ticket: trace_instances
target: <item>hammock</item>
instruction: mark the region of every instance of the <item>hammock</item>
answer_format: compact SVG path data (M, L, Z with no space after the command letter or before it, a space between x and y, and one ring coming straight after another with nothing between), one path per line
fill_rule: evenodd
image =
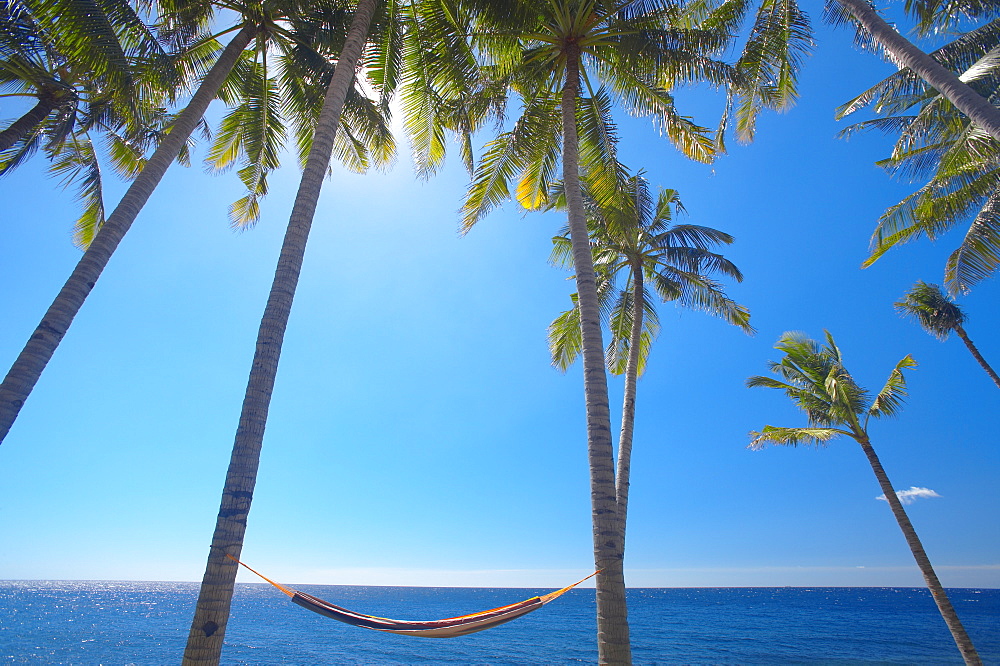
M274 582L227 553L229 558L246 568L290 597L293 602L304 608L333 619L355 626L385 632L405 635L440 638L457 637L488 629L510 621L536 610L594 576L597 572L569 586L547 594L493 609L468 615L432 621L410 621L396 620L358 613L332 604L309 594L294 590Z

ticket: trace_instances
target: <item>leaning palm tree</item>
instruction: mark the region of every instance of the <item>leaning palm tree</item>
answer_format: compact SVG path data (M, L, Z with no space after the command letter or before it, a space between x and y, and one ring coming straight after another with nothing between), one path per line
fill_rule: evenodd
M1000 387L1000 377L986 361L971 340L963 327L967 317L958 305L945 296L938 285L918 281L905 295L902 299L893 305L901 315L913 317L926 332L943 341L953 332L963 341L973 356L995 383Z
M847 136L869 128L899 135L889 157L876 163L892 175L912 180L927 180L923 186L881 215L871 240L871 256L862 264L869 267L891 248L925 237L935 240L965 221L970 226L945 263L944 284L952 295L968 292L977 283L991 276L1000 265L1000 142L992 138L956 109L953 104L911 71L904 68L881 81L838 109L840 118L869 105L878 117L849 126L841 134ZM1000 20L994 20L965 33L932 53L933 57L951 70L962 72L961 79L994 104L1000 103L1000 60L996 55L1000 42Z
M824 445L838 436L848 436L859 443L869 462L935 602L951 633L966 663L972 665L982 663L974 647L938 579L919 539L871 444L867 429L868 423L872 418L892 417L899 412L906 394L906 388L903 370L915 367L917 363L908 355L898 362L881 390L873 397L855 381L844 366L841 353L830 333L826 331L826 344L822 345L800 333L790 332L784 334L774 347L785 354L780 362L769 362L770 370L780 378L753 376L746 381L747 387L764 387L782 390L807 415L808 427L784 427L766 426L759 432L751 432L751 449L761 449L768 443L795 446L802 444Z
M829 0L828 5L828 15L833 22L856 22L862 29L865 36L879 45L896 64L911 70L949 100L974 123L995 140L1000 141L1000 111L953 72L910 42L883 19L867 0ZM992 3L980 3L986 9L983 13L988 14L993 11Z
M75 185L84 211L75 224L74 242L84 249L104 219L102 188L105 156L116 173L132 178L169 117L161 110L175 92L170 85L177 68L153 32L141 22L139 13L123 0L104 3L100 8L73 0L42 2L35 0L5 0L0 3L0 90L0 98L25 98L37 100L32 108L0 132L0 177L13 171L41 148L50 162L49 172L61 180L64 187ZM103 139L108 149L99 161L96 138Z
M0 98L26 98L34 101L32 107L0 132L0 154L20 143L26 143L40 132L46 121L53 121L56 126L72 125L70 120L77 111L81 97L85 99L96 85L90 85L92 72L58 53L30 15L27 8L18 4L5 2L0 5L0 69L0 84L7 92L0 94Z
M87 107L117 107L119 117L131 121L144 100L154 93L160 96L174 74L170 59L154 32L142 21L142 13L125 0L110 0L98 4L77 0L1 0L0 5L0 86L11 91L0 96L17 96L35 100L33 107L0 132L0 154L18 146L30 146L44 130L51 138L70 133L80 117L94 114Z
M730 235L708 227L674 223L675 218L685 212L677 191L662 189L655 201L650 194L647 180L640 173L625 180L616 205L599 206L592 200L587 201L587 214L603 315L611 336L605 355L609 372L625 377L624 394L616 470L616 500L620 529L624 539L626 529L638 377L643 373L652 343L659 331L659 320L649 288L664 302L673 302L681 307L704 311L752 333L749 311L726 296L720 284L709 275L715 272L742 282L742 274L734 264L711 249L734 241ZM579 309L575 306L558 316L549 327L549 343L554 365L564 371L576 360L580 351ZM572 266L571 239L563 235L555 237L551 260L555 265Z
M764 83L757 77L743 76L713 58L730 43L730 32L716 27L694 27L676 3L660 1L547 0L543 2L473 2L479 12L471 32L484 57L484 69L492 80L506 80L524 107L513 129L489 143L472 180L464 210L463 229L468 229L511 195L511 181L516 181L516 199L529 209L546 206L547 192L561 165L580 313L594 552L597 580L598 649L601 663L631 662L622 560L623 538L618 524L610 415L596 279L586 225L580 175L586 170L594 196L600 201L613 194L620 176L615 151L616 136L610 113L617 101L635 115L652 117L670 140L691 158L710 162L718 147L708 130L677 113L670 89L686 82L708 82L718 86L747 81L755 92ZM783 88L772 86L749 107L753 111L761 105L779 106L793 88L795 63L788 59ZM787 31L775 33L762 62L785 53L778 45L797 40L797 32ZM783 17L798 20L793 2L784 2Z
M161 0L160 5L167 10L163 30L183 38L190 51L198 56L189 68L192 74L203 74L195 92L130 185L121 201L95 235L69 278L52 303L0 385L0 443L6 437L21 408L116 249L170 165L185 148L191 135L199 125L210 103L218 96L234 70L247 62L244 51L250 48L259 53L273 48L275 40L287 39L295 43L290 27L306 16L300 0L248 0L242 3L219 3L236 12L234 24L206 39L197 31L211 20L211 2L190 3L173 0ZM246 178L251 198L238 216L254 212L254 198L263 192L260 178ZM217 39L230 34L230 40L220 52ZM326 7L336 23L342 18L335 8ZM60 17L50 11L47 20L55 26ZM261 128L269 130L274 127L265 123Z
M75 317L124 236L167 169L183 148L243 50L250 42L256 28L255 23L248 23L228 44L168 134L147 162L142 172L131 184L122 200L102 226L31 336L0 385L0 442L5 438L24 403Z
M356 72L379 0L361 0L356 7L346 38L329 81L281 249L274 278L258 333L256 347L205 571L183 659L184 664L217 664L220 659L238 566L229 556L239 559L241 554L247 518L251 505L269 406L285 331L301 268L306 244L325 176L329 167L343 108L350 91L354 89Z

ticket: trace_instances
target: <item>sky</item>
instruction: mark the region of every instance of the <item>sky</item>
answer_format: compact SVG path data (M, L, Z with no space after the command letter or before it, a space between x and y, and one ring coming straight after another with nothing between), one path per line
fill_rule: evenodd
M692 223L715 227L737 237L724 252L746 276L727 293L752 311L753 337L704 314L661 305L662 331L639 385L626 558L626 580L631 587L744 586L922 586L922 579L860 448L850 439L823 447L747 449L749 430L806 423L782 393L743 385L780 356L772 346L784 331L833 332L857 381L876 390L899 359L911 353L921 365L908 375L911 395L899 419L872 424L871 438L896 489L920 489L906 508L945 587L1000 587L1000 449L995 422L1000 393L957 338L940 343L891 307L917 279L936 283L961 232L893 250L871 268L860 270L877 215L914 189L873 166L889 149L891 139L873 134L838 140L834 109L893 70L815 18L818 46L803 67L800 103L785 114L765 113L754 144L736 144L711 167L686 161L644 120L620 116L622 161L646 172L652 186L678 189ZM277 378L242 559L284 583L548 587L567 585L593 569L582 382L579 366L563 374L549 366L545 326L571 303L569 273L546 263L561 217L504 206L460 237L457 214L468 179L457 158L427 183L415 179L403 144L395 169L359 176L337 167L321 198ZM298 178L293 159L287 167L274 175L259 225L239 234L228 229L226 206L241 195L236 174L209 175L199 166L170 169L99 281L0 449L0 579L201 580L259 323ZM0 364L8 368L80 256L69 240L76 206L36 159L0 181L6 232L0 247ZM994 278L961 299L969 333L987 359L1000 365L1000 290ZM680 110L707 126L716 123L722 94L700 88L677 93ZM621 379L610 378L613 419L620 416ZM17 116L19 106L0 98L0 119ZM109 187L109 207L122 191Z

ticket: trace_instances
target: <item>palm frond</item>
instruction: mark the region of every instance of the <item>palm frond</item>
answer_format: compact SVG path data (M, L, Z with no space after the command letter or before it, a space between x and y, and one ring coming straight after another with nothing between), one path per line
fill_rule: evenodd
M970 292L972 286L989 277L1000 267L1000 193L994 191L976 216L958 248L949 257L946 263L944 279L949 291L953 295Z
M617 148L618 140L616 127L612 118L613 102L603 87L591 95L580 100L577 117L577 127L580 143L580 159L581 167L586 173L588 195L598 203L611 201L616 195L621 178L621 169L617 157Z
M76 184L77 197L83 205L83 212L74 225L73 243L84 250L89 245L104 221L104 209L102 191L102 176L93 144L86 136L78 135L60 145L59 150L52 155L51 173L60 178L62 187L67 188Z
M579 310L576 305L577 295L573 294L573 307L561 313L548 327L548 335L549 347L553 366L564 372L572 365L582 352L582 337Z
M222 121L214 143L210 148L206 161L208 167L216 172L230 169L239 159L244 165L236 172L246 189L246 194L231 205L229 213L232 226L237 229L244 229L253 225L259 218L259 201L268 192L267 175L280 165L280 149L285 137L285 122L281 114L281 99L276 78L267 75L266 62L254 63L241 71L238 91L241 101Z
M747 447L754 450L759 450L765 447L768 443L781 445L794 446L801 444L825 445L834 438L843 435L851 436L849 432L834 428L810 428L778 427L766 425L761 431L750 431L751 442Z
M735 108L737 137L744 142L752 141L756 128L756 118L762 108L784 110L793 105L797 97L797 76L802 60L812 49L812 30L808 17L799 8L795 0L765 0L760 6L748 40L736 66L743 82L738 88L740 98Z
M876 396L867 414L868 418L892 417L897 415L907 394L903 370L916 367L917 363L910 354L899 361L890 374L885 384Z
M511 197L510 182L524 172L532 155L539 155L541 148L540 142L557 142L560 138L558 113L554 113L557 102L552 96L545 96L533 101L511 131L502 133L495 139L486 144L485 151L470 185L463 210L462 233L466 232L490 211Z
M605 352L607 368L612 374L619 375L625 374L632 346L631 333L635 308L635 299L632 285L626 284L625 288L620 290L609 315L608 320L611 336ZM658 314L649 293L644 293L642 327L639 339L639 353L636 371L639 376L644 373L653 342L659 334L660 326Z

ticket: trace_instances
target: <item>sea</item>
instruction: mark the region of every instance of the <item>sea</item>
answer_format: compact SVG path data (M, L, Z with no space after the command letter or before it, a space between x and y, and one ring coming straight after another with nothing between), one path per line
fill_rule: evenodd
M627 593L634 664L692 664L929 665L962 664L960 656L930 596L923 588L676 588L632 589ZM348 626L307 611L265 584L238 584L221 661L231 665L310 664L404 665L409 664L572 664L597 662L594 590L574 590L537 611L505 625L465 637L437 639L398 636ZM84 581L0 581L0 664L149 665L179 664L198 589L196 583ZM356 611L397 619L428 620L457 616L512 603L550 589L302 586L301 590ZM1000 665L1000 589L951 589L950 598L985 663Z

